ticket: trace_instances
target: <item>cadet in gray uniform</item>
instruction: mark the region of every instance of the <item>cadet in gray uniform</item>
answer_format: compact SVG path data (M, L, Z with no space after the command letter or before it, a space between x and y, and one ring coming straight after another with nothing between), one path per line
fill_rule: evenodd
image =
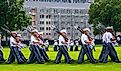
M28 64L35 63L33 62L37 61L37 63L42 64L44 64L44 62L41 54L39 50L40 40L38 33L38 30L34 29L36 30L32 30L32 32L30 33L32 33L31 37L30 48L31 53L30 56L28 60Z
M1 33L0 35L0 63L1 63L5 62L5 58L4 60L2 49L4 48L1 46Z
M63 54L67 63L70 64L72 63L71 59L65 46L66 45L68 45L68 41L64 38L68 38L66 36L66 30L64 29L60 31L61 35L60 33L59 40L59 49L58 53L56 57L56 64L59 64L61 61L62 54Z
M12 31L11 33L10 42L10 54L8 59L7 64L10 64L14 62L15 60L16 59L18 63L18 64L22 64L26 62L22 59L20 54L19 53L17 45L18 47L18 41L16 37L17 36L17 32L16 31Z
M91 63L97 63L94 58L92 52L92 48L91 50L90 45L93 45L91 44L92 42L88 36L90 31L90 29L88 28L84 28L83 31L83 33L81 37L82 47L78 57L78 62L79 64L84 62L84 55L86 54L89 59Z
M118 58L117 53L112 43L112 41L115 41L117 39L112 35L113 29L112 27L107 27L106 30L105 34L104 32L102 39L103 39L102 43L103 41L103 45L105 49L103 49L102 53L101 53L99 62L103 63L107 63L108 58L108 54L110 56L111 60L117 63L121 63L120 62Z

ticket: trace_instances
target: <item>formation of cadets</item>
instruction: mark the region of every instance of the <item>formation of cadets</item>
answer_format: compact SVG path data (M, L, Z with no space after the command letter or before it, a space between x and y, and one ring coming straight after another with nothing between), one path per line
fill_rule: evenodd
M17 64L23 64L27 62L29 64L31 64L37 62L39 64L44 64L46 62L50 62L49 56L47 55L46 51L49 51L48 46L49 48L49 44L48 41L44 42L43 36L43 32L37 32L39 31L35 29L31 31L30 46L29 48L31 53L28 59L26 59L24 55L21 51L21 48L27 47L21 42L23 41L22 38L21 34L19 34L15 31L12 31L11 34L10 40L10 44L9 49L10 47L10 52L9 56L7 60L4 59L2 50L1 41L0 42L0 63L2 63L7 62L5 63L9 64L13 63L15 60L19 63ZM121 63L119 59L116 51L114 47L114 45L116 41L116 36L112 35L113 29L112 27L107 27L105 30L105 31L102 38L103 47L101 52L100 54L99 61L96 60L93 55L93 50L95 45L94 43L94 39L90 37L89 32L90 34L90 30L91 29L87 28L82 29L82 34L80 38L81 42L81 48L80 52L78 56L78 64L80 64L84 62L84 55L86 55L88 60L90 60L90 63L94 63L94 64L99 62L103 63L107 63L108 59L108 55L111 59L111 61L118 63ZM64 29L62 29L62 30L58 32L59 36L58 40L54 40L54 51L58 51L57 56L56 54L55 63L57 64L61 63L61 59L63 54L65 58L65 62L69 64L73 63L73 59L70 56L68 52L68 46L70 47L70 51L76 51L80 50L78 48L79 44L79 40L77 40L73 41L71 38L70 42L67 37L67 31ZM75 45L75 50L74 47L74 43ZM0 38L1 40L1 35Z

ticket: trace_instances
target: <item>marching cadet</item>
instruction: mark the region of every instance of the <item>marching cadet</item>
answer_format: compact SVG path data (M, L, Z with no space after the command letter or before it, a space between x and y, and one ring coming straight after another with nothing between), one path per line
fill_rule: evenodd
M105 48L102 52L103 52L100 56L99 62L103 63L107 63L108 58L108 54L110 56L111 60L117 63L121 63L120 62L118 58L117 53L112 43L112 41L115 41L116 40L115 36L114 38L112 34L113 30L113 27L108 27L107 26L106 31L103 35L102 40L103 38L103 44Z
M31 53L27 63L29 64L34 63L37 59L37 63L42 64L44 64L44 62L41 54L40 53L38 45L40 45L40 39L38 38L39 34L38 36L38 30L34 29L33 31L32 29L31 36L30 49Z
M91 63L97 63L93 56L92 51L90 47L91 42L92 42L88 36L90 31L90 29L88 28L84 28L83 31L81 38L82 46L81 50L78 57L78 64L83 63L84 59L84 55L86 54L89 59Z
M1 33L0 35L0 63L1 63L5 62L5 58L4 60L2 49L4 48L1 46Z
M18 64L22 64L26 62L21 58L21 57L19 53L17 45L18 45L18 42L16 36L17 36L17 32L16 31L12 31L11 33L10 42L10 52L9 57L7 63L8 64L10 64L14 62L15 60L16 59L18 63Z
M72 63L71 59L65 46L66 45L68 45L67 34L66 30L64 29L59 32L60 33L59 40L59 49L58 53L56 57L56 62L55 60L56 64L59 64L61 61L62 54L63 54L67 63L70 64Z
M54 40L54 51L58 51L58 41L56 40Z
M73 51L74 43L72 39L71 38L69 43L70 49L70 51Z
M24 61L25 63L27 60L21 51L22 50L20 49L25 47L24 43L23 45L21 41L22 41L22 39L21 34L17 34L17 37L16 37L18 41L18 47L17 45L19 53L21 57Z
M49 57L46 52L46 50L42 47L46 44L43 43L43 32L39 32L38 35L39 33L40 43L39 48L40 52L43 57L45 61L45 62L49 62L50 61Z
M99 57L99 61L101 59L104 52L106 48L103 42L105 38L104 39L105 34L104 34L106 31L106 29L104 29L102 37L102 43L103 45L102 50Z
M78 48L79 44L78 40L79 39L75 40L75 50L73 51L79 51Z
M47 39L45 42L45 50L48 51L49 51L49 43Z

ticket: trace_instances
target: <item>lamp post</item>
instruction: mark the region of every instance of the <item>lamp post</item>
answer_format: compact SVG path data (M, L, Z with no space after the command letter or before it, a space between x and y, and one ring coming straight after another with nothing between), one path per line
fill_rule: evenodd
M84 25L84 27L87 27L86 16L86 15L85 13L83 21Z
M60 20L60 13L58 13L58 28L60 31L60 23L61 25Z
M72 29L71 34L71 39L74 39L74 23L73 21L74 17L73 19L74 14L72 13L71 13L71 25Z

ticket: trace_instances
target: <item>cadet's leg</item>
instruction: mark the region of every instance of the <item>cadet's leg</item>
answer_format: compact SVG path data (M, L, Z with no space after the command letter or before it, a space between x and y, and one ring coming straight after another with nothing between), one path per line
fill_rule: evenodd
M65 46L61 46L62 50L62 54L64 55L66 60L67 60L67 63L72 63L71 60L71 59Z
M79 54L78 59L78 64L83 63L84 62L84 58L85 52L83 45L82 47Z
M55 64L59 64L61 61L62 53L62 49L59 45L59 48L56 58L55 62L57 63Z
M86 46L85 46L87 49L86 54L89 59L91 63L96 63L95 59L94 58L92 53L92 49L90 47Z
M54 46L54 51L57 51L57 45Z
M37 46L33 46L33 51L37 59L38 63L43 64L44 64L44 62L40 53L38 48L40 47Z
M36 58L35 54L34 54L32 50L27 63L30 64L35 62Z
M49 60L49 58L45 50L46 49L40 48L39 49L39 50L45 61L48 62Z
M48 50L49 46L46 46L45 49L47 51L49 51L49 48Z
M0 63L6 62L5 61L3 55L3 53L0 49Z
M103 47L99 57L99 61L101 59L106 47L105 46L103 43Z
M13 54L15 58L16 58L18 63L21 64L25 63L23 59L22 59L20 55L17 47L13 47Z
M79 51L78 48L77 44L75 47L75 50L73 51Z
M33 51L33 46L31 45L29 49L30 49L31 53L30 55L27 63L30 64L35 62L36 58L36 57Z
M110 42L109 48L110 46L110 54L109 52L111 59L115 62L119 62L119 59L116 51L112 44Z
M21 51L19 51L19 53L21 57L24 61L25 63L27 60Z
M63 45L66 52L68 52L68 49L66 45ZM65 64L67 61L66 56L64 54L65 60ZM69 55L69 60L73 61L73 58L72 60L70 56ZM60 59L61 59L61 58L60 57Z
M12 49L14 48L10 47L10 53L8 59L7 64L10 64L14 62L15 61L15 57L14 57Z
M107 63L109 52L110 54L109 46L106 42L105 47L105 49L103 55L102 53L102 57L99 61L103 63Z
M73 51L73 46L70 46L70 51Z

